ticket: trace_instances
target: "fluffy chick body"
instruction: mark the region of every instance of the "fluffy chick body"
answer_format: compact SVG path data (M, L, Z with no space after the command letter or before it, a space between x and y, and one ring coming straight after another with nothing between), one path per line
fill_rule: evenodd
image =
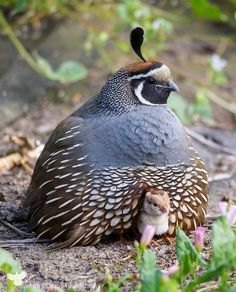
M155 235L161 235L167 232L168 230L169 213L170 205L170 201L168 193L164 191L160 190L151 190L146 193L144 200L143 206L138 220L137 225L138 231L142 234L143 230L146 225L153 225L155 228Z

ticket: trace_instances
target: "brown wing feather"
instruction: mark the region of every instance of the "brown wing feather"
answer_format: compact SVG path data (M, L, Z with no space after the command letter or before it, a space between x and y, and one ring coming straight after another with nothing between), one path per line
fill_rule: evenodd
M79 130L83 123L83 119L75 118L71 116L62 122L58 126L52 134L47 143L36 164L30 185L28 189L25 204L29 209L29 225L34 229L37 225L37 221L44 216L48 216L48 209L44 208L47 201L62 197L61 198L61 203L64 199L67 201L69 197L62 186L69 178L70 185L77 184L81 188L85 187L78 184L87 178L85 174L89 172L90 167L86 162L86 156L83 149L80 145L81 139ZM76 176L79 172L83 173L80 176ZM78 167L74 168L77 163ZM76 160L80 158L80 162Z
M205 168L204 164L197 154L193 159L192 165L186 166L182 172L182 176L178 185L179 186L178 191L179 192L173 191L171 197L171 204L169 224L169 235L175 235L176 226L180 226L182 228L186 231L194 230L197 226L202 225L204 222L207 210L208 202L208 193L207 172Z
M82 245L95 244L105 237L112 233L122 233L131 227L133 221L137 215L142 201L141 199L146 190L146 184L139 183L129 185L121 192L120 196L108 198L104 193L104 200L101 200L102 196L98 196L95 198L92 191L86 199L83 199L83 194L74 200L71 207L76 206L77 202L81 207L73 211L70 207L66 209L70 211L60 217L54 218L46 216L42 222L47 222L44 224L39 224L37 231L38 235L42 234L42 238L52 238L60 241L59 243L53 244L52 248L56 249L68 246L73 246L78 244ZM50 213L51 210L44 207L45 213ZM58 202L55 202L54 208L58 209Z
M58 126L51 136L44 149L37 163L27 195L26 204L30 208L29 217L29 224L36 232L38 238L48 238L61 242L57 247L69 246L77 244L85 245L97 243L102 238L114 232L120 232L131 227L133 218L137 215L139 207L140 199L146 186L140 183L133 176L130 180L128 169L126 174L113 169L106 169L98 170L86 160L86 148L81 137L79 128L83 123L82 118L78 123L78 118L69 117Z

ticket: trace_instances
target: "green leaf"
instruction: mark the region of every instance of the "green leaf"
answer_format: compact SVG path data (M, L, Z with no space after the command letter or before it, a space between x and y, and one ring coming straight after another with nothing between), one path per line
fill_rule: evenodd
M143 253L143 259L141 267L141 274L151 270L155 270L156 266L156 255L149 249L145 249Z
M15 7L14 12L15 13L17 14L18 13L22 11L26 3L26 0L18 0Z
M50 79L52 79L52 77L54 73L52 68L50 64L47 60L36 53L34 53L35 60L37 64L40 68L41 71L44 76Z
M221 217L213 224L212 233L212 256L210 261L206 268L205 272L197 278L192 281L190 281L186 287L186 291L194 291L194 288L205 282L207 282L217 278L225 279L225 275L236 270L236 252L235 254L236 246L236 236L231 226L229 226L225 217ZM221 291L226 291L224 290L218 290ZM225 286L223 282L223 287Z
M27 275L28 274L24 271L19 272L21 273L13 273L15 274L9 273L7 274L7 278L14 286L18 287L22 286L23 282L23 280Z
M59 68L57 70L53 70L53 69L48 61L39 55L38 54L34 54L35 59L37 64L40 68L40 70L43 76L47 77L48 79L55 80L59 81L63 83L69 83L77 81L83 79L87 76L87 69L80 63L76 61L67 61L61 64Z
M119 287L123 286L124 282L131 278L132 277L128 274L124 274L126 275L122 276L115 280L113 280L112 276L109 270L107 269L105 272L106 283L105 283L107 290L105 291L112 292L121 292L121 288Z
M156 255L149 249L145 249L143 255L143 260L140 266L140 271L141 285L140 292L168 292L170 291L175 292L179 291L178 288L178 284L175 279L167 278L163 277L163 275L162 271L156 268Z
M58 80L64 83L68 83L77 81L83 79L87 76L87 70L81 63L74 61L67 61L63 63L62 64L54 74L55 81L56 80Z
M161 271L157 271L156 266L156 257L154 253L149 249L146 249L143 254L143 260L140 267L140 276L142 285L140 291L141 292L152 292L158 291L158 287L160 286L161 277L162 275Z
M8 274L8 273L13 274L20 273L21 271L21 266L19 262L17 262L9 252L1 248L0 249L0 271L1 271Z
M212 244L213 252L212 259L210 263L210 267L212 268L217 267L221 265L224 265L230 269L236 269L236 236L233 230L229 225L225 217L221 217L221 218L217 220L217 222L213 224L212 235Z
M226 15L223 14L218 6L215 4L210 3L208 0L197 0L199 1L193 0L189 0L192 10L195 15L196 16L204 19L218 21L226 20Z
M140 292L155 292L160 291L160 286L162 274L161 271L155 270L149 270L151 271L146 271L143 275L141 279L141 285Z
M216 277L220 275L220 273L225 269L223 268L225 267L221 266L217 268L212 270L209 269L201 275L195 279L189 282L187 286L186 284L185 291L190 292L195 291L195 288L201 284L209 281L216 278Z
M226 85L228 84L228 80L227 77L223 71L215 71L213 72L212 81L213 83L219 85Z
M178 228L176 232L176 252L180 267L180 273L181 281L189 274L195 271L198 265L199 264L203 266L207 265L206 264L204 260L200 257L196 249L186 234L182 230Z
M176 280L170 278L166 279L162 278L161 281L159 288L159 290L157 291L164 292L178 292L180 291L178 283L177 284ZM148 292L147 290L146 292Z

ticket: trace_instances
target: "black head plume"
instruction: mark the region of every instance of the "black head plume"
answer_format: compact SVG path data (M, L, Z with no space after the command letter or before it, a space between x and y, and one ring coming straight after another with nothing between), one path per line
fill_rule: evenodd
M141 27L137 27L133 29L130 34L130 42L133 49L137 56L143 60L145 63L146 61L146 60L143 56L141 51L141 47L144 39L143 37L144 35L144 31Z

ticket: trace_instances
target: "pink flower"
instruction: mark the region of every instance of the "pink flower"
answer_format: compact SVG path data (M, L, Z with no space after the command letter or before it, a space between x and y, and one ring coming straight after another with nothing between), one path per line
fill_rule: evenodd
M232 225L236 224L236 205L235 205L231 206L231 207L227 213L227 219L229 224Z
M204 239L205 228L200 226L201 227L197 227L195 230L195 244L197 248L197 250L200 252L201 251L203 247Z
M228 206L228 202L222 201L220 201L219 204L220 209L221 213L221 214L226 216L227 214Z
M155 234L155 227L151 225L146 225L144 228L141 238L140 243L146 246L149 245Z
M236 205L232 205L230 206L228 202L223 202L223 201L219 203L219 205L221 212L222 215L226 216L227 220L229 224L229 225L233 225L236 224Z
M162 270L162 271L164 278L170 278L168 277L175 273L178 272L179 268L179 265L177 261L176 263L171 266L168 268L164 270Z

